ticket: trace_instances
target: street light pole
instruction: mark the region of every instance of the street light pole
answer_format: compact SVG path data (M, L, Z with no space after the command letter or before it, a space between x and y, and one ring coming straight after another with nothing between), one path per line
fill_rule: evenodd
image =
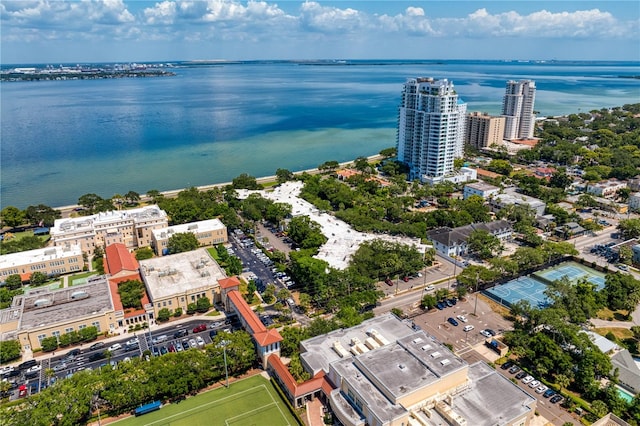
M227 362L226 351L226 347L229 342L225 340L219 343L221 344L223 348L223 356L225 369L226 383L226 388L229 388L229 380Z
M479 270L476 274L476 284L475 295L475 299L474 310L473 315L476 316L477 305L478 297L478 286L479 274Z

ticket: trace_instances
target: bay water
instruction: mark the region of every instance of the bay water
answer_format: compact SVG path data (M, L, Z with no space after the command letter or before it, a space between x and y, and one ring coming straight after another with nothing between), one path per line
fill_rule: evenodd
M229 181L243 172L257 177L273 175L278 168L297 170L313 168L328 160L345 161L378 153L381 149L394 146L399 101L403 83L410 77L429 76L453 81L461 98L468 103L468 110L499 114L506 80L533 79L538 87L535 108L541 116L563 115L640 102L640 78L639 62L549 62L461 61L424 61L250 62L207 65L174 62L174 77L24 82L4 82L0 84L0 207L11 205L21 208L39 203L55 206L75 204L81 195L92 192L106 198L132 190L141 193L154 189L162 191Z

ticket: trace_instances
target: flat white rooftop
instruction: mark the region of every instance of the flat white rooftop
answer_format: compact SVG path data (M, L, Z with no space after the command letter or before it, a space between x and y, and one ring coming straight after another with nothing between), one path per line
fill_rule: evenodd
M202 248L192 251L139 261L141 275L146 285L151 302L176 295L184 294L196 289L217 286L219 279L226 278L226 274L213 258L209 254L206 249Z
M113 223L132 221L136 223L143 222L148 220L167 219L167 214L156 205L151 205L135 209L116 211L103 212L88 216L84 216L73 218L56 219L53 226L50 230L51 235L62 234L66 232L83 229L91 230L93 227Z
M152 230L153 235L156 240L162 240L167 238L176 233L200 233L225 229L225 225L218 219L211 219L202 221L170 226L165 228Z
M62 246L50 247L9 254L0 256L0 269L22 265L36 264L39 263L74 256L82 255L82 251L79 245L71 245L69 246Z
M413 238L364 233L355 230L348 224L327 213L320 212L314 205L299 197L300 192L303 186L303 182L295 181L282 184L271 191L258 191L238 190L239 198L245 198L252 193L258 193L267 199L292 205L292 216L308 216L320 225L323 235L329 239L324 245L320 247L319 252L315 257L326 261L332 267L339 269L345 269L349 264L351 256L363 242L378 239L405 244L416 247L418 251L424 252L428 246L421 243L419 239Z

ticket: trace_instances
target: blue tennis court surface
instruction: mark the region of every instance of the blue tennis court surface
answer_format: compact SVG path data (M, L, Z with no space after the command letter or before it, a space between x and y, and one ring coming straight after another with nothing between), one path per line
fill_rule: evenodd
M523 276L505 283L483 291L484 294L504 305L509 306L521 300L527 300L532 307L545 307L549 301L544 294L547 287L547 282L552 282L566 276L571 281L575 283L578 279L584 279L596 285L598 291L604 287L605 278L605 274L583 265L573 262L566 262L554 267L533 273L531 276Z
M567 262L551 268L534 273L533 275L549 281L555 281L560 279L565 276L571 281L575 282L580 279L585 279L589 282L596 285L598 291L604 288L605 280L605 274L588 267L579 264L574 262Z
M504 305L509 306L521 300L527 300L532 307L544 308L549 303L544 292L548 286L542 282L528 276L523 276L503 284L484 291L488 296Z

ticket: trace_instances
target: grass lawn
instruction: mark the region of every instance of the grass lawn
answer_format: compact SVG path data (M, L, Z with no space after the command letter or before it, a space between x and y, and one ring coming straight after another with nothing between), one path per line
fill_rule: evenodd
M87 282L87 278L93 276L98 275L98 273L94 271L89 271L87 272L81 273L74 275L68 277L68 282L70 286L84 284Z
M603 336L605 336L610 332L620 341L634 337L630 329L613 327L609 327L607 328L598 328L594 329L595 332Z
M144 425L173 426L246 426L258 425L281 426L293 426L299 424L287 408L270 382L261 375L257 375L231 384L229 389L222 387L187 399L179 403L166 405L157 411L137 417L130 417L115 423L119 426L140 426Z

